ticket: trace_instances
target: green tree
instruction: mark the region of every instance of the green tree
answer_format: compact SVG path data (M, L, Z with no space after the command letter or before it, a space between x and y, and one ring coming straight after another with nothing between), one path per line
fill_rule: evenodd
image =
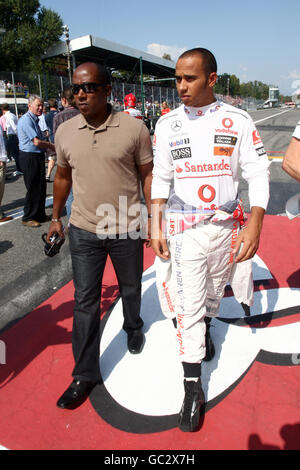
M231 76L230 74L229 87L229 94L232 96L236 96L240 95L240 81L233 73Z
M242 97L251 97L255 98L259 100L267 100L269 95L269 85L262 83L264 82L256 81L256 79L253 83L252 81L246 83L242 83L240 86L240 93Z
M63 31L63 22L60 16L52 10L41 6L39 0L0 0L0 25L5 31L0 38L0 70L17 71L41 71L41 57L47 48L58 41Z
M214 89L215 89L215 93L226 95L227 94L228 80L230 80L230 76L228 73L224 73L219 75L218 76L217 82Z
M230 96L233 96L240 95L240 80L235 75L226 73L218 75L217 85L216 83L215 87L215 93L226 95L229 93Z

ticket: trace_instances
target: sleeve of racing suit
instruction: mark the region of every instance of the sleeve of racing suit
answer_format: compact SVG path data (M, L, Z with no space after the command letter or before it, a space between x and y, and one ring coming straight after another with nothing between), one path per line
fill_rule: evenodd
M298 139L300 139L300 122L299 120L298 124L297 124L292 136Z
M249 194L250 208L257 206L266 209L269 199L269 171L268 169L270 164L261 139L259 134L252 120L249 115L245 126L240 145L240 154L239 159L242 171L242 177L247 181L249 186L248 190Z
M154 159L153 177L151 191L151 199L168 199L171 185L173 180L174 169L173 166L173 162L167 147L168 143L167 138L164 134L162 127L158 121L156 126L156 130L153 141Z

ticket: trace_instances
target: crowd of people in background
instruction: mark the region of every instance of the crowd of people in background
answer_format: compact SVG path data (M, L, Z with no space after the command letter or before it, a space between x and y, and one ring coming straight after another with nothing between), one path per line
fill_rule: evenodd
M29 94L29 88L27 84L23 84L23 83L19 81L15 83L10 82L12 81L6 80L0 80L0 93L1 91L7 94L14 94L14 92L17 94L21 94L25 96L26 98Z
M5 181L19 176L23 176L26 189L24 212L22 223L29 227L39 227L41 223L49 221L45 213L46 183L51 181L51 175L56 163L56 156L54 144L54 135L59 125L79 112L74 106L74 100L70 88L63 91L59 104L55 98L50 98L46 106L40 96L34 95L29 97L27 114L17 116L11 112L9 104L5 103L1 105L0 128L0 223L11 220L12 216L7 216L1 209L1 203L4 195ZM9 161L14 161L16 169L12 172L7 173L7 165ZM30 139L33 133L37 134L38 140ZM71 201L71 194L69 200Z
M28 125L37 126L40 133L40 144L43 140L42 148L37 145L33 145L26 137L26 130L21 139L21 146L18 135L18 121L21 122L22 113L17 117L11 110L11 106L7 103L1 104L0 129L0 138L1 142L0 157L0 223L12 219L1 210L1 203L4 195L5 181L16 177L23 176L26 189L23 224L30 227L37 227L48 221L43 209L46 196L46 183L51 183L51 178L56 162L56 154L54 146L54 136L59 124L79 113L75 106L75 102L71 89L67 88L62 93L60 99L50 98L46 104L37 95L33 95L33 103L29 103L30 115L25 114L26 118L36 116L36 123L29 119ZM150 100L145 102L144 117L153 116L158 117L172 111L166 101L154 103ZM111 104L115 110L128 112L126 100L110 100ZM126 96L134 97L134 110L141 115L142 104L132 93ZM66 205L67 215L70 216L73 194L71 189ZM15 162L15 170L11 172L7 171L7 162ZM38 104L41 111L32 110L31 104ZM37 163L37 153L41 156L39 165L32 166L32 162ZM6 90L11 89L10 83L6 81L5 86ZM24 131L22 124L19 124L19 133ZM22 166L20 162L20 154L22 158ZM29 163L29 154L32 158ZM38 186L35 182L40 181Z

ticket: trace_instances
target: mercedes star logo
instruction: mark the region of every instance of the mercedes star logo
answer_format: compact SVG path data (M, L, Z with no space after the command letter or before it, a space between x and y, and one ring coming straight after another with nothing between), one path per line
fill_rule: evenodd
M182 125L181 121L177 120L175 121L171 124L171 127L174 132L175 131L179 131L181 129Z

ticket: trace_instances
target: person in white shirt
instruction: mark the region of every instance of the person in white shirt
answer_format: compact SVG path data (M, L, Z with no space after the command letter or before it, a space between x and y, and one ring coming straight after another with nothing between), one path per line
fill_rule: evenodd
M202 48L195 48L182 54L177 61L175 78L178 92L183 105L157 120L154 140L155 150L152 189L152 246L157 257L166 262L171 259L175 282L175 299L168 297L177 318L177 334L180 360L183 364L185 397L179 415L179 428L183 431L194 431L199 428L200 412L205 400L201 384L201 362L205 359L207 344L207 330L205 318L216 316L227 283L231 278L234 266L246 267L258 248L263 219L269 196L269 162L260 137L250 116L245 112L216 100L213 89L217 79L217 66L215 58L211 52ZM239 180L238 173L239 166L242 171L242 176L248 181L251 216L246 226L242 203L237 194ZM162 210L167 202L166 235L163 228L164 220ZM238 279L243 277L239 271Z
M125 95L124 102L125 108L124 113L141 120L143 119L141 112L141 111L136 108L136 97L132 93Z
M16 116L10 111L9 105L6 103L1 106L1 108L5 119L6 125L6 131L7 143L8 157L11 158L12 156L15 161L16 165L16 170L13 174L13 176L17 176L22 174L22 172L19 163L19 147L17 133L17 126L18 120Z
M1 209L1 205L4 193L5 184L6 168L6 164L8 160L7 155L5 144L3 136L3 131L1 125L0 127L0 223L2 223L10 220L13 218L10 216L6 216L2 210Z
M293 178L300 182L300 120L295 129L290 142L284 158L282 166L283 170L287 173Z

